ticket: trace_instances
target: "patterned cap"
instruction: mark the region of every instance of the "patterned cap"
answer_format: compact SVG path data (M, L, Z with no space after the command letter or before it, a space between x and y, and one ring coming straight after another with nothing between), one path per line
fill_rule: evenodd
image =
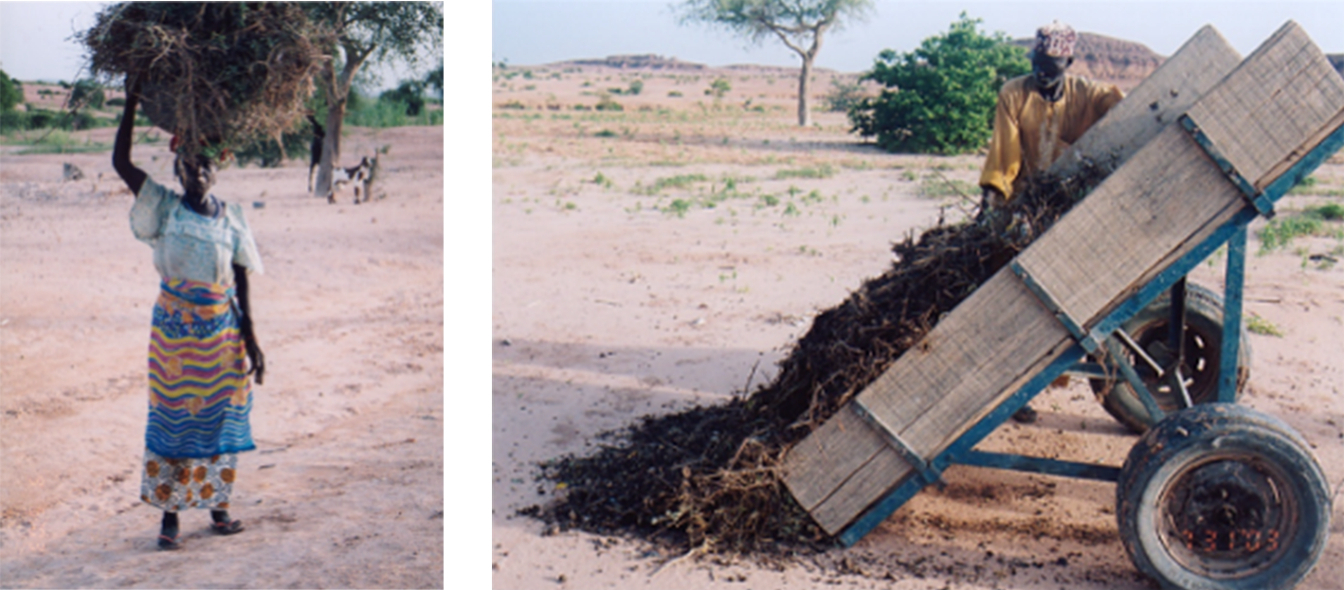
M1042 52L1046 55L1052 57L1073 57L1077 36L1073 28L1056 20L1050 24L1039 28L1036 33L1034 51Z

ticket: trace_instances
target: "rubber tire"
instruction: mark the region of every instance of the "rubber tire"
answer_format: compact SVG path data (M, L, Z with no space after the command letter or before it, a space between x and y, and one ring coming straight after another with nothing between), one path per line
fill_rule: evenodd
M1146 433L1130 451L1117 483L1117 520L1121 540L1135 567L1167 588L1211 590L1259 590L1292 588L1309 574L1321 556L1329 534L1331 502L1325 475L1300 436L1282 421L1235 404L1214 402L1189 408L1168 417ZM1206 474L1232 462L1219 461L1235 457L1237 466L1256 465L1245 471L1273 481L1274 496L1261 514L1276 513L1275 506L1284 508L1276 517L1290 519L1287 533L1274 537L1276 550L1264 545L1271 553L1251 571L1244 571L1236 556L1228 559L1223 572L1198 571L1182 564L1182 558L1200 560L1196 550L1187 545L1196 533L1164 535L1162 523L1174 524L1167 500L1180 497L1182 478L1203 469ZM1200 499L1221 498L1222 506L1230 505L1241 489L1221 487L1202 497L1193 491L1184 497L1189 502L1179 506L1198 508ZM1236 546L1235 533L1229 533L1229 545ZM1231 514L1205 510L1201 515ZM1175 541L1175 553L1163 541ZM1197 519L1192 522L1209 523L1214 519ZM1215 536L1215 549L1223 537ZM1238 514L1256 514L1251 509ZM1257 547L1262 538L1257 530ZM1260 552L1257 548L1246 559Z
M1193 360L1196 364L1189 392L1195 405L1216 401L1224 317L1222 296L1205 287L1189 282L1186 291L1186 352L1188 361ZM1143 433L1156 422L1144 406L1130 383L1121 376L1114 379L1089 379L1089 384L1102 403L1104 409L1115 419L1137 433ZM1146 347L1154 340L1165 342L1166 330L1170 315L1171 300L1169 290L1123 324L1122 328L1141 346ZM1237 399L1248 380L1251 355L1249 339L1242 327L1237 378ZM1181 406L1174 395L1154 393L1158 406L1168 413L1178 410ZM1156 376L1145 366L1131 357L1131 362L1150 386L1156 382Z

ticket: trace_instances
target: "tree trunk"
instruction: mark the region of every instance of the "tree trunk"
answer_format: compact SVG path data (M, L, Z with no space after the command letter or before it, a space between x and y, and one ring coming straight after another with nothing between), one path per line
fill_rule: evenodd
M805 127L810 125L810 112L808 99L812 66L812 57L805 54L802 58L802 65L799 83L798 100L798 121L800 126Z
M347 61L338 78L334 74L334 69L329 65L323 76L323 86L328 107L322 153L314 189L314 194L321 197L330 197L333 191L332 184L333 171L340 162L340 147L341 127L354 75L373 49L357 51L347 46L345 50Z
M346 98L344 95L333 100L329 97L322 152L314 192L315 196L330 197L333 191L332 184L334 168L340 163L340 139L341 126L345 112Z

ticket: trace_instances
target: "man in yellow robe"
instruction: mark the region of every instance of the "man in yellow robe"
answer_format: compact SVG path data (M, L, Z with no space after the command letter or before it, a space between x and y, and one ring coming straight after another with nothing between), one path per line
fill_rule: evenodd
M1038 30L1031 55L1033 70L1031 74L1008 80L1000 90L993 126L993 134L979 183L983 192L981 222L987 221L1002 229L1013 223L1002 210L1018 191L1022 182L1033 174L1045 170L1113 106L1123 98L1123 93L1114 86L1064 74L1072 61L1077 36L1072 28L1057 21Z
M982 200L978 223L985 224L1002 234L1029 235L1032 231L1027 222L1018 215L1011 214L1007 205L1021 188L1021 183L1034 174L1045 170L1123 97L1122 92L1112 85L1094 82L1084 78L1065 75L1065 70L1072 64L1077 35L1071 27L1056 21L1037 30L1031 57L1033 70L1031 74L1006 81L999 94L989 151L981 174ZM1030 423L1036 421L1037 413L1029 406L1025 406L1012 417L1019 422Z

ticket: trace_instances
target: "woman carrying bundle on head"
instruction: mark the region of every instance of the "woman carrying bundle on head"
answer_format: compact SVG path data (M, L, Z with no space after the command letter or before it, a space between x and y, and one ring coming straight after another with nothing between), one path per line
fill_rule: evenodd
M263 383L264 358L253 333L249 302L248 271L262 272L258 251L240 206L224 203L209 193L215 179L215 161L197 146L178 146L174 170L183 190L180 194L159 184L131 162L132 133L140 89L138 81L128 74L125 108L115 140L112 165L136 197L129 216L134 237L152 246L154 264L162 279L160 293L154 309L148 359L149 393L141 499L164 511L158 546L163 549L179 548L178 512L189 508L210 509L213 532L226 535L243 531L241 522L228 517L229 500L237 472L237 453L254 449L248 417L252 406L250 376L255 372L257 384Z

